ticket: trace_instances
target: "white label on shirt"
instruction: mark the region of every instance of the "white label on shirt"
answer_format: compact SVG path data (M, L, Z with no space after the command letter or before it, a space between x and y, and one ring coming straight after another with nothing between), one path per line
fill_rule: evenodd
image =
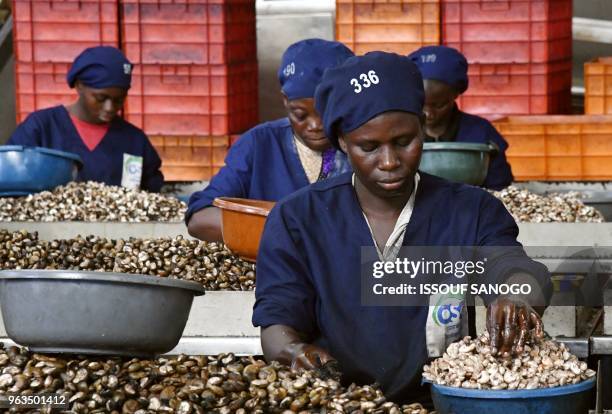
M468 327L467 310L464 297L460 296L436 294L429 297L429 311L426 326L426 340L428 352L428 356L432 358L442 356L448 345L460 339L468 334Z
M130 189L139 189L141 183L143 163L143 157L133 155L125 153L123 155L123 166L121 186Z

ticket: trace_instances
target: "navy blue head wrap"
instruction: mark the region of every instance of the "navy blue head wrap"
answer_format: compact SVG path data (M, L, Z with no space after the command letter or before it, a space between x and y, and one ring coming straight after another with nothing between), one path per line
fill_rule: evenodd
M468 63L465 57L456 49L444 46L426 46L408 55L418 66L424 79L430 79L440 81L454 87L460 94L464 93L468 88Z
M423 112L424 98L423 81L417 66L407 57L385 52L370 52L365 55L350 58L342 65L326 71L316 92L315 101L317 112L321 114L326 135L333 145L338 149L338 134L351 132L382 113L390 111L402 111L416 114L420 116Z
M106 46L99 46L86 49L75 59L67 75L67 81L70 87L73 88L77 79L87 86L98 89L113 87L117 87L125 89L129 89L131 85L132 65L118 48Z
M324 72L328 68L334 67L340 64L350 57L354 56L353 52L340 42L317 39L307 39L295 43L288 47L283 55L281 65L278 71L278 76L282 91L289 100L308 98L312 98Z

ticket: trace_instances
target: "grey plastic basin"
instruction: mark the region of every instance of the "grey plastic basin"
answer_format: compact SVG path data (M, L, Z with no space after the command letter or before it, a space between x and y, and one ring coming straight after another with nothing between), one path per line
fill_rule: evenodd
M16 343L28 347L35 352L93 354L150 357L170 351L178 344L187 321L194 296L205 294L203 287L199 283L158 277L113 273L49 270L10 270L0 272L0 305L7 334Z
M424 172L444 178L449 180L477 186L482 185L486 178L491 157L497 150L496 146L492 144L488 144L457 142L436 142L423 144L423 152L419 169Z

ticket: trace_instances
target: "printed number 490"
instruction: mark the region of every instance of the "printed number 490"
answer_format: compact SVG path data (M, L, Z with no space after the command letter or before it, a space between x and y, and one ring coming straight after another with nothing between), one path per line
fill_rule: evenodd
M355 78L351 79L350 84L355 88L354 91L357 95L365 88L369 88L370 86L378 84L380 82L379 78L374 70L371 70L366 73L359 74L360 83L358 79Z

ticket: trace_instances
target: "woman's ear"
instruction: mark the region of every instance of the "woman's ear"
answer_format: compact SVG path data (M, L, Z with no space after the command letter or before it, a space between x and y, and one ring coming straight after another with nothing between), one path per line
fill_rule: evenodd
M338 138L338 142L341 150L346 154L347 152L347 144L346 144L344 136L339 136Z

